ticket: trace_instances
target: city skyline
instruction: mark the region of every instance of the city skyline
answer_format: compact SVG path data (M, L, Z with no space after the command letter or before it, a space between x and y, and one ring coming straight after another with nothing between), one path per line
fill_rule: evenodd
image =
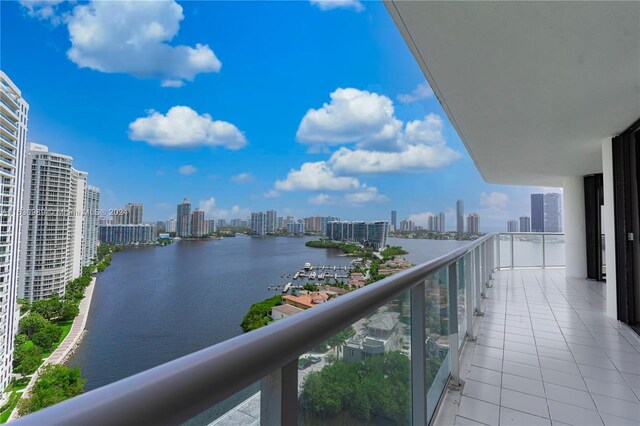
M95 24L105 24L109 14L119 12L131 27L144 24L144 18L118 10L118 4L57 4L47 18L16 3L3 4L2 26L16 37L3 51L5 69L22 89L32 108L28 140L48 145L53 151L71 154L79 168L91 170L93 182L102 189L102 203L105 208L117 208L132 200L144 203L146 220L167 220L187 185L194 206L210 217L230 219L273 208L294 216L330 215L367 220L388 218L390 209L417 223L428 211L444 211L449 225L457 223L450 212L456 201L449 194L458 192L467 210L481 214L485 230L501 229L507 217L519 217L530 192L549 192L545 189L493 185L484 183L381 3L368 4L358 13L352 10L322 10L308 3L258 4L243 21L232 18L248 11L242 4L167 2L163 5L135 3L136 8L147 7L176 39L153 40L153 45L198 46L208 55L202 68L184 70L152 69L138 71L110 62L103 48L130 35L113 33L102 48L80 44L73 33L89 23L78 12L86 9ZM270 71L257 80L248 74L254 65L245 49L269 62ZM348 113L361 101L374 107L371 117ZM288 23L297 22L298 40L291 40L281 21L286 14ZM201 139L177 130L190 123L207 135ZM250 46L231 42L239 30L255 40ZM36 67L22 52L34 51L48 67ZM314 50L314 60L297 61L298 52ZM104 107L111 111L108 126L99 116ZM212 130L220 125L228 130L224 137ZM376 42L381 37L389 40L390 49ZM331 121L329 128L317 118L326 115ZM275 44L283 49L279 55L270 55ZM64 108L59 108L59 97L69 100ZM331 70L319 64L333 63ZM54 22L66 12L67 19ZM160 134L168 126L173 132ZM415 192L426 186L429 192ZM327 34L327 27L338 29Z

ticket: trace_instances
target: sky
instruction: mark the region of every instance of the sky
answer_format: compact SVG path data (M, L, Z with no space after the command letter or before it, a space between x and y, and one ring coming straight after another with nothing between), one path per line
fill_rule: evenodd
M529 194L551 191L547 188L494 185L484 182L382 3L339 0L264 2L177 1L38 1L1 2L0 67L15 82L30 105L28 140L49 146L48 150L73 156L75 168L89 173L89 183L100 188L102 209L119 208L128 202L143 202L145 222L175 218L176 206L186 197L209 218L226 219L249 216L250 212L275 208L280 216L332 215L347 220L389 220L391 210L398 210L398 220L411 219L423 226L429 213L446 212L448 229L455 229L455 200L464 199L466 213L479 212L481 231L506 230L506 220L530 214Z

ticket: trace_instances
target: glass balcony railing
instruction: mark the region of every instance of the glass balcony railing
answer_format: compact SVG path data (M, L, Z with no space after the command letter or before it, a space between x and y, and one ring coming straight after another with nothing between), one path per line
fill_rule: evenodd
M309 426L336 424L369 424L428 425L436 415L441 399L449 384L460 385L460 354L466 340L475 339L474 324L481 311L481 300L493 272L501 261L501 245L514 239L491 233L450 253L269 325L87 393L16 420L15 425L58 424L90 424L107 420L112 424L276 424L297 424Z
M565 267L565 249L564 234L560 233L500 233L498 236L498 242L495 249L500 269L527 268L534 267L538 268L559 267Z

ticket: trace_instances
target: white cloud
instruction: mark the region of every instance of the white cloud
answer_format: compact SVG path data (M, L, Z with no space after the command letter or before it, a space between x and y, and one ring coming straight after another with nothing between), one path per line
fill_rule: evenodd
M337 200L336 198L327 194L322 193L316 195L309 198L309 203L315 205L329 205L334 204L338 201Z
M217 208L217 204L215 198L211 197L211 198L204 200L199 201L199 209L205 212L205 216L208 218L221 219L247 218L250 214L250 210L236 205L232 206L231 209Z
M244 172L233 176L229 179L233 182L239 184L243 184L251 182L254 180L254 176L250 173L248 172Z
M428 225L428 221L429 217L431 217L435 216L435 213L428 211L427 212L412 214L408 217L408 220L412 221L417 225L425 227L429 226Z
M480 205L483 207L494 210L502 210L506 209L509 201L509 196L505 193L494 191L488 194L486 192L482 192L480 198Z
M385 96L352 88L339 88L330 94L331 102L318 109L310 109L302 119L297 132L298 141L316 148L323 146L350 143L357 143L362 147L378 146L393 150L403 123L395 117L393 102Z
M273 189L271 189L262 194L266 198L275 198L280 196L281 194L277 191Z
M344 191L355 190L361 187L358 179L350 177L342 177L336 176L332 170L328 167L326 161L316 162L304 163L299 170L292 169L284 180L277 180L275 183L275 189L283 191L295 191L299 190L318 191Z
M88 68L107 73L127 73L140 78L149 78L162 80L164 87L178 87L186 81L192 81L197 74L219 72L222 64L208 45L197 43L193 46L169 44L179 31L180 23L184 18L182 7L174 0L158 1L118 0L120 1L95 1L75 6L72 12L63 16L69 32L71 47L67 53L68 58L82 68ZM55 14L55 10L50 10L53 6L39 8L29 7L27 2L23 2L29 10L36 14Z
M144 141L154 146L173 147L178 148L204 145L209 146L223 146L229 149L236 150L244 147L247 143L245 136L237 127L228 122L215 120L208 114L200 114L186 106L174 106L165 115L153 110L149 111L147 117L138 118L129 125L129 139Z
M351 150L347 148L342 148L335 152L329 160L330 167L337 173L344 174L384 174L391 173L424 172L443 167L451 163L460 157L459 153L444 145L429 146L425 145L409 145L401 152L389 152L358 150Z
M419 84L411 93L398 95L398 101L402 103L413 103L420 100L431 98L434 94L427 82Z
M384 202L388 201L388 197L384 195L379 194L376 187L366 187L366 185L363 185L363 190L358 192L348 193L344 195L344 199L347 203L352 204L360 204L372 202Z
M187 175L191 175L196 173L197 172L197 168L192 165L183 165L178 169L180 174Z
M364 5L360 1L356 0L310 0L310 3L315 6L324 11L336 9L340 8L351 9L355 10L356 12L360 12L364 10Z
M58 6L66 0L20 0L19 3L27 9L29 16L44 20L50 20L53 25L59 25L62 21L62 19L58 12Z
M442 133L444 125L443 119L438 114L430 113L422 120L407 121L404 132L404 140L406 143L421 144L445 144L445 139Z

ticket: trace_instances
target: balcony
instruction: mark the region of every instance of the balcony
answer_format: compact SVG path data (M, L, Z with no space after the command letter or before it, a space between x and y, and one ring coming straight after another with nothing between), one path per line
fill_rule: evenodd
M449 254L250 333L245 334L19 419L17 424L88 424L107 421L113 424L182 423L243 390L242 402L216 420L215 424L305 424L304 381L310 370L317 371L331 363L324 354L312 361L309 352L329 339L347 335L348 339L336 339L334 357L372 367L361 372L382 386L393 379L402 393L387 395L399 404L394 419L397 424L551 424L551 420L569 424L631 424L640 409L640 339L626 325L606 318L604 283L566 278L557 258L551 268L519 269L517 265L498 262L505 251L505 241L515 241L508 251L517 260L521 250L544 249L543 264L551 252L563 247L562 234L529 234L525 248L515 234L490 234ZM350 419L353 413L344 408L339 419ZM333 417L315 424L331 424ZM196 418L195 423L209 423L203 418Z

